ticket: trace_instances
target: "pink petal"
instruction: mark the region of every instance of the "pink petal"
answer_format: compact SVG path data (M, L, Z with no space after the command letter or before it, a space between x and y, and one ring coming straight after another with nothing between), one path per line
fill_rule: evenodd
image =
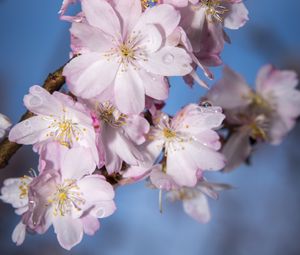
M34 144L49 138L47 135L49 123L43 116L35 116L30 118L19 123L12 128L9 134L9 140L20 144Z
M33 85L35 86L30 87L29 94L24 96L24 104L28 110L36 114L47 115L47 116L52 115L56 116L56 115L60 113L62 108L62 104L54 97L47 91L43 88L37 85Z
M130 64L125 72L119 72L116 77L114 90L116 106L121 111L126 114L138 114L144 110L145 104L145 95L144 82L148 81L142 81L138 73L138 70L134 70ZM134 100L131 99L134 98Z
M83 228L82 223L80 219L73 219L67 216L57 216L53 218L53 224L54 230L57 235L57 237L58 241L63 248L69 250L73 247L81 242L83 235Z
M103 218L107 217L111 215L115 212L116 208L116 207L115 203L111 200L106 200L108 201L103 201L95 203L93 208L90 212L91 215L97 218Z
M223 75L222 79L217 82L210 90L207 95L207 99L211 101L214 105L218 105L225 109L232 109L247 106L250 102L249 98L247 101L247 96L251 91L243 77L231 70L229 67L225 66L223 70Z
M140 70L140 75L142 79L143 80L148 81L144 83L145 90L145 94L155 99L160 100L165 100L168 98L169 92L169 84L167 80L163 76L154 74L150 74L150 73L143 70Z
M18 246L22 244L24 242L26 233L26 225L21 222L23 221L20 221L16 226L12 234L12 241Z
M119 0L113 0L113 3L115 11L119 14L120 21L122 29L123 38L127 38L125 37L130 33L140 17L141 13L142 13L141 4L140 0L133 0L129 1Z
M101 30L105 33L114 37L117 39L121 39L121 29L119 21L119 19L111 5L106 1L90 0L82 0L82 9L84 13L89 24L100 29Z
M100 175L91 175L89 176L85 176L84 178L77 182L81 192L82 192L85 199L89 204L93 204L104 201L111 200L114 198L114 192L113 188L110 183L109 183Z
M208 204L207 199L203 194L200 193L195 197L196 198L183 200L183 207L185 212L194 219L200 222L201 223L206 223L210 220L211 216L210 217L210 212Z
M76 37L76 44L77 44L76 48L80 47L79 46L83 48L87 48L89 52L103 52L109 50L109 49L111 45L111 38L108 37L102 32L98 29L89 25L85 23L79 23L73 22L70 30L71 34Z
M72 60L65 67L63 71L63 75L66 76L67 83L69 88L72 93L83 98L92 98L100 94L112 83L116 76L117 71L119 67L119 63L115 61L109 61L103 56L98 53L88 53L79 56Z
M224 20L224 25L226 28L233 29L238 29L243 26L249 20L248 15L248 11L245 5L241 2L239 3L234 3L232 4L228 3L229 10L227 15Z
M161 4L151 8L147 8L143 14L142 15L138 23L135 28L136 30L140 30L142 28L147 24L153 24L157 26L164 32L164 36L167 37L173 32L178 25L180 20L180 13L173 6L166 4Z
M222 149L222 153L223 153L226 159L226 164L224 169L225 173L233 170L243 164L249 156L252 150L249 140L249 131L241 129L231 135L228 140L225 144Z
M88 215L82 218L81 219L83 226L84 233L91 236L95 234L99 229L100 227L100 223L98 219L92 216Z
M148 71L152 73L161 75L166 76L181 76L185 75L189 73L193 70L192 65L191 67L192 60L188 53L182 48L169 46L165 46L158 51L154 53L149 56L148 61L140 61L140 65L144 67Z
M73 148L67 151L65 154L62 164L61 169L62 179L77 179L81 178L85 175L93 173L96 167L96 164L92 156L90 151L88 149L81 147L77 147L79 148Z
M131 115L130 117L129 115L126 121L126 125L123 126L123 128L132 141L137 144L142 144L145 140L145 134L147 134L149 132L150 126L147 120L144 118L138 115Z

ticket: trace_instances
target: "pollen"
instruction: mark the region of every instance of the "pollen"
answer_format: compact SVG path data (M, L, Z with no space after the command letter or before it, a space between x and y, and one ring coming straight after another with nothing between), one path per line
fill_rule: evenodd
M222 5L221 4L221 0L202 0L200 4L200 6L204 7L206 8L205 12L208 17L210 22L218 22L222 23L223 21L223 14L225 14L228 10L227 8Z
M168 139L171 139L176 137L176 132L168 128L164 128L163 131L163 136Z
M85 200L83 199L83 195L80 191L78 185L76 184L76 180L70 179L68 179L63 182L63 184L57 186L57 189L55 193L48 200L48 205L53 205L53 215L55 216L59 215L61 216L70 215L70 214L73 209L80 211L83 204L84 205L85 204Z
M134 57L134 53L133 49L132 49L125 44L121 44L119 49L120 49L121 56L125 58L128 58L133 59Z

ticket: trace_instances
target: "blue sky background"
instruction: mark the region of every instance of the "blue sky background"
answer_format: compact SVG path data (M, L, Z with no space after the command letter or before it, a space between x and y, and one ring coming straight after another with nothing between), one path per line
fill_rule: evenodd
M101 221L101 230L93 237L86 236L83 242L69 253L59 247L52 229L44 236L28 236L22 247L15 247L10 236L15 225L19 220L9 205L0 203L0 254L7 255L15 254L30 255L41 254L45 255L76 254L144 255L163 254L181 255L185 254L196 255L200 254L211 255L295 255L300 254L299 238L300 234L300 151L298 145L300 134L299 124L279 147L261 146L254 156L251 168L244 166L230 174L216 173L208 176L213 180L227 182L237 188L222 193L218 201L210 201L213 216L211 222L205 225L197 224L182 212L181 204L164 203L164 213L160 214L158 208L158 192L146 188L144 183L118 188L116 199L118 209L114 215ZM57 13L62 0L0 0L0 91L1 95L0 112L7 114L16 123L25 109L21 100L32 84L42 84L48 73L53 71L67 61L69 53L69 44L68 23L59 21ZM227 31L233 43L226 46L223 57L225 63L245 76L249 84L254 84L256 73L263 64L272 63L281 68L300 70L300 33L298 25L300 24L300 0L249 0L245 1L250 13L250 20L245 27L237 31ZM193 89L188 88L180 78L173 78L171 93L166 109L169 113L173 113L189 102L196 102L205 91L197 86ZM1 170L1 179L23 175L30 168L36 168L36 157L29 146L21 149L5 170ZM220 68L215 68L216 78L220 77Z

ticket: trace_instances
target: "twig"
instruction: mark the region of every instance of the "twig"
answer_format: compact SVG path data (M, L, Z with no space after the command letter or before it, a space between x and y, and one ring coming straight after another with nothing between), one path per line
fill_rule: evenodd
M7 166L10 159L17 151L22 145L12 142L9 141L6 137L0 144L0 169L5 167ZM51 93L52 93L61 89L65 82L65 79L63 75L62 77L63 66L54 72L49 74L43 85L43 89L44 88ZM33 113L32 113L28 111L21 117L20 122L33 116Z

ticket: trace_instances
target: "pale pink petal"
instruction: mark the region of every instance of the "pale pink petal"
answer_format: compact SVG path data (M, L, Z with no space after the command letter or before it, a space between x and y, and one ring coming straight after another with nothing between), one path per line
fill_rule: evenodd
M197 181L197 177L196 175L197 169L194 169L194 164L184 157L180 150L175 150L171 152L168 152L167 159L167 174L170 175L179 186L190 186L192 187L196 185Z
M83 226L83 230L85 234L93 236L91 235L93 235L98 231L100 227L100 223L98 219L92 216L88 215L81 218L81 219Z
M0 129L4 130L8 130L10 128L12 124L8 117L0 113Z
M244 107L250 103L250 99L247 99L247 97L251 91L243 77L231 70L229 67L225 66L223 70L223 75L222 79L217 82L210 90L206 96L208 100L209 100L215 105L220 106L225 109L231 109L235 108Z
M143 81L136 70L133 70L133 68L130 64L125 72L119 72L116 77L115 82L114 90L116 106L121 111L126 114L138 114L144 110L145 104L145 94L144 83L149 81ZM134 98L134 100L131 99Z
M72 25L71 30L70 28L71 35L75 36L76 40L77 48L78 48L80 44L80 47L86 48L91 52L103 52L109 50L111 43L111 38L107 36L96 28L89 25L85 23L79 23L73 22Z
M111 215L115 212L116 208L114 201L110 200L106 200L108 201L103 201L95 203L93 208L90 212L90 216L91 215L97 218L103 218L107 217Z
M82 223L80 219L73 219L67 216L57 216L53 218L53 224L54 230L57 235L57 238L60 245L65 249L69 250L73 247L81 242L83 235L83 228Z
M248 15L248 11L245 5L241 2L240 3L236 3L230 4L229 2L227 6L229 7L228 11L228 15L224 18L224 25L226 28L233 29L238 29L243 26L249 20Z
M105 57L98 53L88 53L77 57L69 62L65 67L63 71L63 75L66 76L66 80L69 88L72 93L78 96L85 98L91 98L96 96L100 94L112 83L116 76L117 71L119 67L119 63L116 61L108 61Z
M168 98L169 92L169 84L167 80L164 76L160 75L152 74L143 70L140 70L140 75L143 81L144 80L148 82L144 82L145 92L146 95L155 99L160 100L165 100Z
M195 197L196 198L183 200L183 207L185 212L194 219L200 222L201 223L206 223L210 220L211 216L210 217L210 212L207 199L202 193L197 193L199 194Z
M22 244L24 242L26 233L26 225L21 222L23 221L20 221L16 226L12 234L12 241L18 246Z
M87 149L82 147L77 147L79 148L73 148L69 150L66 152L62 163L61 168L62 179L78 179L84 176L85 175L93 173L96 167L96 164L91 154L90 150Z
M199 52L201 49L201 41L206 34L203 34L202 32L205 21L206 16L205 13L205 8L198 8L194 9L192 5L188 5L188 6L182 9L181 10L182 19L180 24L184 29L192 45L194 53L195 52Z
M78 186L80 190L83 194L83 196L88 204L92 205L96 203L104 201L111 200L114 198L114 192L113 188L110 183L107 182L103 177L104 176L96 175L91 175L85 177L77 182Z
M153 167L150 177L151 182L156 188L161 189L168 191L178 188L178 186L174 181L172 177L166 174L162 171L161 165L157 165L159 166Z
M82 9L84 13L89 24L98 28L108 35L111 35L117 39L121 39L121 29L119 21L119 19L111 5L106 1L98 1L82 0Z
M35 86L30 87L29 94L24 96L24 104L28 110L36 114L47 115L47 116L52 115L56 116L60 113L62 108L62 104L46 90L38 85L33 85Z
M137 144L142 144L145 140L145 134L147 134L149 132L150 126L147 120L144 118L138 115L131 115L130 117L129 115L126 121L126 125L123 126L123 128L132 141Z
M236 132L233 133L229 138L225 144L222 149L222 153L223 153L226 159L226 164L224 169L225 173L233 170L238 167L242 164L245 163L246 159L249 157L252 150L249 140L249 132L250 130L245 129L241 129Z
M153 24L159 27L162 33L163 32L165 37L168 37L175 29L178 25L180 20L180 13L173 6L165 4L161 4L156 6L152 8L147 8L143 14L142 15L138 23L134 29L139 30L142 28L147 24Z
M140 61L140 65L144 67L148 71L152 73L161 75L166 76L181 76L185 75L189 73L193 70L192 65L191 67L192 60L188 53L183 49L178 47L166 46L154 53L149 56L148 61Z
M36 143L44 140L49 138L51 137L46 135L48 134L49 136L49 126L50 122L46 120L43 116L35 116L30 118L19 123L12 128L9 134L9 140L20 144L34 144Z
M122 29L123 38L127 38L126 37L131 31L137 22L140 17L141 13L142 13L141 4L140 0L133 0L129 1L119 0L113 0L113 3L114 9L119 15L121 25Z

